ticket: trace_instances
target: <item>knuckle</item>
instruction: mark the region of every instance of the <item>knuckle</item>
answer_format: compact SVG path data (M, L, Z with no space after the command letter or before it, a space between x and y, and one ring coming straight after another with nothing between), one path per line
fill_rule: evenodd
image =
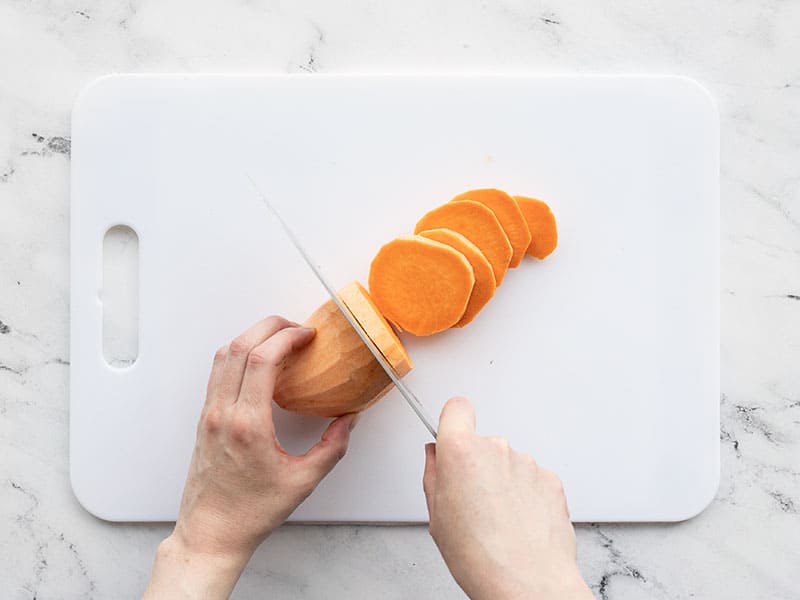
M530 454L522 453L519 455L523 463L527 465L534 470L538 470L538 464L534 458Z
M254 367L259 367L268 364L268 360L263 350L252 350L248 356L247 361L248 365Z
M549 489L557 495L560 496L564 496L564 491L563 484L561 480L556 473L548 469L542 469L542 476Z
M222 425L222 414L220 410L215 408L212 408L205 412L202 418L202 428L206 433L213 434L217 433L220 429Z
M557 498L561 501L566 501L566 495L564 491L563 486L559 480L558 484L553 487L553 492L556 498Z
M337 463L343 459L347 452L348 448L348 443L346 439L339 439L335 441L328 441L324 442L329 446L329 451L327 454L328 459L324 461L321 468L326 472L333 468Z
M336 462L338 463L340 461L346 456L348 448L348 444L345 442L341 442L337 447L335 453Z
M265 324L270 328L281 328L290 325L289 321L283 317L279 315L269 315L265 320Z
M495 449L501 452L506 453L510 450L509 444L506 438L501 437L497 436L491 436L486 439L492 446Z
M214 361L217 362L224 361L227 355L229 346L225 345L217 349L214 356Z
M239 358L247 356L251 349L251 344L245 336L239 336L232 341L229 346L229 353L233 356Z
M251 364L254 366L268 366L277 367L281 365L285 357L285 353L280 345L268 345L255 352L250 352Z
M239 444L247 446L252 442L255 434L255 430L251 422L251 420L240 415L238 415L231 419L229 430L230 437Z
M266 349L264 353L265 361L269 364L275 366L279 366L285 358L287 353L288 341L284 341L283 343L277 344Z

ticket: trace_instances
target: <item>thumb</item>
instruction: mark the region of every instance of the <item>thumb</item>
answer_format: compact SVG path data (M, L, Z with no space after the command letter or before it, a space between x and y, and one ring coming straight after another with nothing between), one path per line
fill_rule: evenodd
M308 475L312 479L314 487L331 471L341 458L345 456L348 446L350 432L360 417L360 413L349 413L332 421L322 435L321 439L302 456L302 461L307 470Z
M450 398L445 404L440 416L437 440L441 442L445 442L452 436L475 434L476 420L474 407L468 399L461 397Z
M423 478L423 489L426 499L427 506L430 518L432 516L434 508L434 493L436 485L436 446L433 442L425 444L425 464Z

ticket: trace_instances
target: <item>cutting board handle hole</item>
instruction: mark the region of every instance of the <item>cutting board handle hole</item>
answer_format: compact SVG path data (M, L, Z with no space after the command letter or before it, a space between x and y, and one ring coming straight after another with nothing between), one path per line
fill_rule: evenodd
M129 368L137 361L139 350L139 239L137 234L131 227L124 225L115 225L107 230L103 239L102 282L99 298L102 305L103 319L103 358L111 368Z

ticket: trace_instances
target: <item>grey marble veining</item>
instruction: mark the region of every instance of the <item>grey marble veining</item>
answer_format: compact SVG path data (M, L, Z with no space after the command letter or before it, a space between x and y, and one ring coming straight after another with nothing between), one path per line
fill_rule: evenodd
M69 190L70 110L77 93L91 78L110 72L240 72L487 71L549 73L679 73L701 80L718 99L722 127L722 398L722 480L716 501L695 520L671 525L583 525L578 528L580 565L597 596L604 599L755 598L800 598L800 334L800 60L800 3L782 1L566 2L512 0L425 2L285 3L254 0L196 2L10 0L0 7L0 598L133 598L144 588L156 544L170 529L163 525L108 525L84 513L69 491L67 449ZM254 558L236 590L237 598L461 598L424 527L287 526L275 532Z

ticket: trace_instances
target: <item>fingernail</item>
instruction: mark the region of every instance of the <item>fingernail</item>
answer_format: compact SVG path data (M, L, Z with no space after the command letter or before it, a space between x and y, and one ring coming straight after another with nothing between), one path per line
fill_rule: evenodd
M307 333L314 332L316 332L316 329L314 327L300 326L300 330Z
M348 426L348 430L351 431L354 429L360 418L361 416L361 412L353 414L353 415Z

